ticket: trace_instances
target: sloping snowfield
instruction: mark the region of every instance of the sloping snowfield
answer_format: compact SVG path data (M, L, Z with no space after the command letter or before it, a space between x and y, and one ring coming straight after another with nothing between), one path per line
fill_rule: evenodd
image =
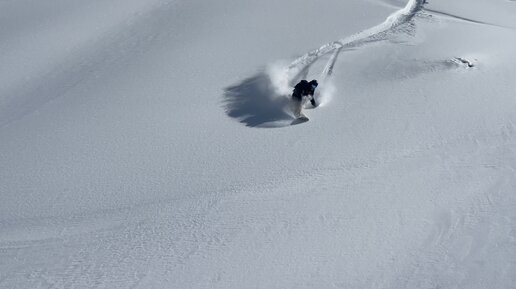
M407 288L516 288L516 0L317 0L250 1L110 0L0 0L0 288L17 288ZM310 121L294 126L288 95L297 81L316 78L320 83L316 97L321 106L304 110Z

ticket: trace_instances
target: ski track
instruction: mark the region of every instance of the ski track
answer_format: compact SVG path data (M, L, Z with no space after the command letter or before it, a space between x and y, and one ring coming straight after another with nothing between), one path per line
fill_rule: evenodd
M387 39L387 35L391 32L395 32L398 27L409 23L416 16L418 12L422 10L426 0L409 0L406 6L392 14L382 23L373 27L348 37L335 41L326 44L317 49L311 51L296 59L288 67L289 83L292 87L298 80L301 72L306 75L310 66L314 63L321 57L335 51L334 55L330 58L322 74L322 82L327 81L327 78L332 74L338 54L344 49L350 49L364 45L368 43L380 41Z
M485 25L509 29L511 28L496 24L477 20L431 9L424 9L424 5L428 3L424 0L409 0L406 6L393 13L382 23L351 36L325 44L317 49L311 51L294 60L288 67L287 72L290 87L302 79L306 78L312 65L322 57L332 52L333 53L324 68L321 74L321 83L326 83L332 75L338 56L342 51L351 49L380 41L387 40L390 33L394 33L401 31L410 33L413 26L406 30L400 29L401 26L410 24L412 20L420 11L424 10L431 13L456 20L474 24Z

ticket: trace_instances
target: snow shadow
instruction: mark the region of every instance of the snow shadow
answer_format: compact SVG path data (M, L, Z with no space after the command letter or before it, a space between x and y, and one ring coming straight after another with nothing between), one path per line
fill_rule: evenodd
M225 88L223 96L223 106L228 116L234 118L249 127L256 127L271 128L288 126L293 118L289 111L290 100L287 95L279 93L271 81L270 76L266 73L262 71L253 76L246 79L237 84Z

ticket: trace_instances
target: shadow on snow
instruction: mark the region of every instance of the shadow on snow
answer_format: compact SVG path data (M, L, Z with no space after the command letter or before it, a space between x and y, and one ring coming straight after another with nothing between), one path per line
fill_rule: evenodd
M234 118L249 127L254 127L271 128L288 126L294 117L288 111L290 102L289 98L276 92L267 73L260 72L255 75L246 79L235 85L225 88L223 96L223 106L228 116Z

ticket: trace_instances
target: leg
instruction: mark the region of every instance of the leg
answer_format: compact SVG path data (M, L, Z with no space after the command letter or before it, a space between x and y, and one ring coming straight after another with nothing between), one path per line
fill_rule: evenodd
M301 103L303 102L294 98L292 100L292 105L293 113L295 118L298 118L302 116L301 112L303 103Z

